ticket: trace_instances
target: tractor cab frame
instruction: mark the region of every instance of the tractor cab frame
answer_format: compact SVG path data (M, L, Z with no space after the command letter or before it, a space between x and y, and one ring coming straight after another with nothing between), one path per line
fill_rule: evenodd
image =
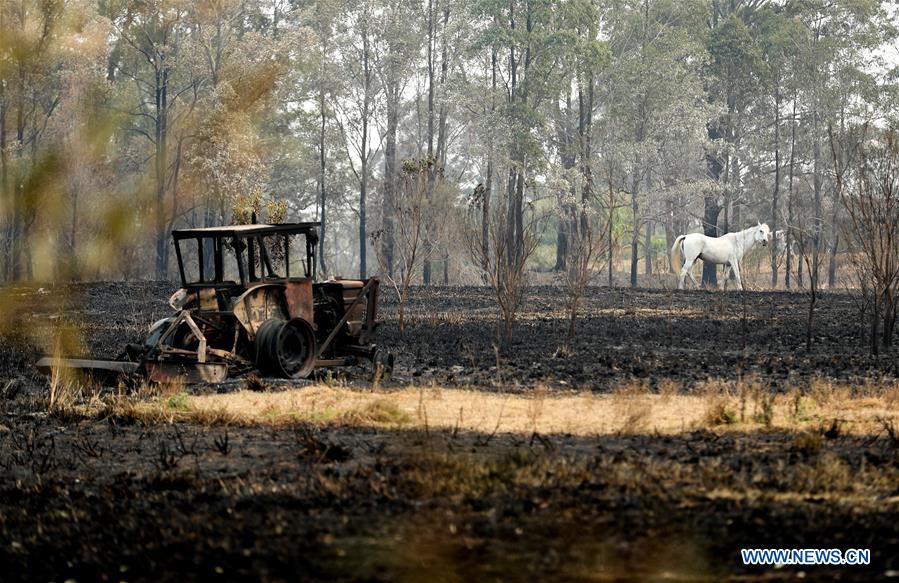
M155 323L143 343L126 346L127 361L66 361L62 359L41 359L42 370L60 367L91 371L105 377L115 373L139 373L154 381L182 378L188 382L220 382L230 375L256 370L269 377L306 378L317 368L357 364L360 359L372 361L375 375L381 379L392 372L393 356L371 344L377 326L378 279L334 279L322 282L316 280L316 254L319 223L255 224L174 230L172 234L182 288L174 293L169 302L176 313Z

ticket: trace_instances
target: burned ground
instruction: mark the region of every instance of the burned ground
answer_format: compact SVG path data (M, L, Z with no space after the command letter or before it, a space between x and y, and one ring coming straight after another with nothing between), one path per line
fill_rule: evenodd
M732 378L752 374L761 375L776 388L803 382L816 375L848 381L899 374L895 355L871 357L863 340L856 298L846 293L822 295L817 305L813 333L813 351L805 351L808 296L800 293L770 292L725 293L694 291L599 289L589 290L574 339L569 339L562 289L542 286L529 292L511 346L496 345L498 323L494 300L484 288L458 288L430 290L416 294L411 301L408 333L400 335L394 326L387 326L383 339L399 354L400 375L443 385L499 386L505 390L531 387L539 383L562 389L608 391L623 379L644 379L655 385L662 379L675 380L688 389L709 378Z
M554 389L608 391L624 379L643 379L655 385L661 379L675 380L688 390L707 379L760 375L775 388L806 382L810 377L821 376L844 381L899 376L899 362L892 353L872 358L867 347L856 297L847 293L822 294L815 310L812 351L805 350L808 296L802 293L774 292L723 293L703 291L639 290L594 288L588 291L574 338L568 339L564 289L545 286L529 290L510 345L497 340L500 318L489 289L472 287L415 289L409 302L406 332L400 333L395 322L396 298L384 285L380 310L386 321L379 331L379 341L397 354L396 384L436 384L442 386L469 386L483 389L526 390L540 383ZM115 358L127 342L140 342L150 324L172 312L166 303L175 286L166 282L100 283L48 288L44 294L25 288L12 292L20 305L14 337L28 328L38 340L4 339L0 349L0 375L31 379L30 361L43 349L52 349L52 335L60 323L68 321L80 331L84 353L100 358ZM353 371L347 379L357 381L361 371Z
M825 413L803 422L803 430L759 424L695 426L672 432L654 430L651 420L596 433L447 429L419 414L413 422L390 417L369 424L351 416L251 421L226 416L152 421L102 403L99 414L47 413L46 382L29 369L34 357L48 346L52 330L68 321L80 327L86 348L93 356L114 357L125 341L137 341L149 323L166 314L170 284L101 284L11 292L19 325L6 328L0 348L4 393L0 426L0 564L5 580L447 580L765 580L798 578L860 581L899 575L899 441L894 398L877 401L887 415L878 429L846 431ZM511 346L495 343L496 315L488 291L474 288L436 289L415 292L406 333L396 330L393 299L386 293L381 341L398 352L397 379L379 390L388 395L406 384L507 395L540 405L542 395L597 394L596 408L620 406L601 396L633 384L660 393L663 384L691 394L706 390L710 379L724 384L751 377L769 392L801 391L813 379L832 379L835 384L888 383L895 374L895 354L870 358L859 339L859 318L851 295L825 294L819 304L812 352L804 351L806 295L798 294L592 290L575 340L567 340L561 289L532 289ZM871 567L744 568L739 559L740 547L872 548ZM371 395L361 371L350 370L346 382L327 378L335 390ZM186 407L179 392L157 398L172 412Z
M41 435L32 447L25 442L12 457L5 451L0 559L6 574L19 573L35 579L124 580L246 579L455 580L558 578L573 580L624 577L687 580L723 578L734 570L740 547L869 547L875 550L873 568L851 570L811 568L813 577L864 580L897 569L896 507L876 500L889 497L897 476L895 449L883 441L871 445L849 437L827 444L837 470L795 452L791 435L717 434L701 431L674 437L628 436L583 440L550 434L538 443L503 435L485 446L483 435L457 435L337 428L317 432L295 427L272 431L257 428L121 427L111 424L65 425L48 421L18 423L9 430ZM845 471L864 471L858 483L845 482ZM784 579L797 575L793 569L780 573ZM839 474L844 482L828 484Z

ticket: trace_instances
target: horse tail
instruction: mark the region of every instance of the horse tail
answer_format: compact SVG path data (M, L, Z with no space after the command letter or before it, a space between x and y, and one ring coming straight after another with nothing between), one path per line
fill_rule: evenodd
M671 250L670 259L672 272L677 273L681 268L683 261L681 250L682 241L686 238L686 235L681 235L676 238Z

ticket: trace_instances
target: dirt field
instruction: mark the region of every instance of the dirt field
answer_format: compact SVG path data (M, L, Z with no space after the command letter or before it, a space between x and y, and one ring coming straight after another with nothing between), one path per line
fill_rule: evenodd
M55 348L54 332L66 325L78 331L65 345L96 356L113 357L125 342L138 340L149 323L167 314L170 283L104 283L59 288L6 290L0 344L0 572L3 580L266 580L439 581L518 580L807 580L862 581L899 577L899 391L896 353L871 358L864 348L856 305L850 295L826 294L819 301L812 352L804 350L807 297L801 294L591 290L576 339L567 340L561 290L544 286L530 292L512 346L495 345L497 314L488 291L472 287L415 290L408 330L398 333L391 296L385 293L381 341L398 353L395 379L373 391L362 368L338 372L306 383L232 381L219 388L154 387L113 395L67 387L49 408L48 383L30 367L38 353ZM872 549L870 566L743 567L739 552L742 547Z

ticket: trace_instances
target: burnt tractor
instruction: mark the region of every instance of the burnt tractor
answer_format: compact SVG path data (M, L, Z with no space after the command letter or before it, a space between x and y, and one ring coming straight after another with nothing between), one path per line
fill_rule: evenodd
M108 361L43 358L37 365L42 370L67 369L85 372L94 377L108 379L136 373L156 382L179 378L189 382L221 382L229 376L256 370L264 376L298 379L308 377L316 368L352 365L362 360L371 361L376 377L384 379L392 372L393 356L372 343L377 326L378 278L316 281L316 252L319 223L257 224L176 230L172 232L182 287L168 301L176 313L153 324L143 343L128 345L119 361Z

